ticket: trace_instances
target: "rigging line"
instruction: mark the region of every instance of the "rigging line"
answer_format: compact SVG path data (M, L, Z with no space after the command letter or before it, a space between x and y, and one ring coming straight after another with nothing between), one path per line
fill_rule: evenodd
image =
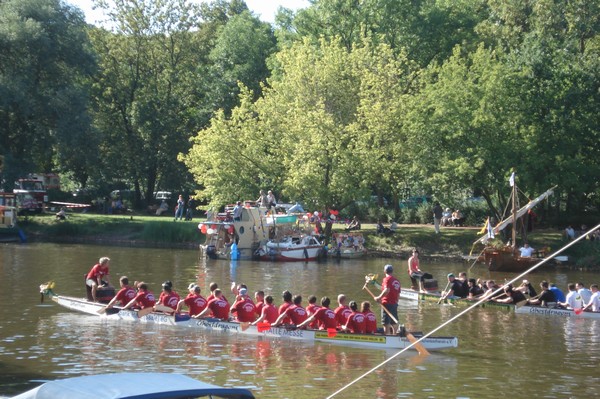
M491 293L490 296L479 300L464 310L454 316L429 332L410 344L409 345L381 363L377 365L330 395L325 399L330 399L345 390L392 360L401 354L412 348L415 344L419 343L444 327L470 311L484 302L488 301L490 297L504 290L504 287L515 282L528 274L576 243L587 237L587 236L600 228L600 224L599 224L576 239L562 247L527 270L503 285Z

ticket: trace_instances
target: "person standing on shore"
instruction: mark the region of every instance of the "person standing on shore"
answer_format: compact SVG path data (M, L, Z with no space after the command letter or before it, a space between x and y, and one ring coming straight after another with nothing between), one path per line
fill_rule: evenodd
M443 215L443 209L438 201L436 201L433 209L434 225L435 230L436 234L440 234L440 227Z
M398 300L401 289L400 282L393 275L393 269L392 265L388 264L384 266L384 271L386 275L382 282L382 290L379 296L373 298L382 305L387 311L383 310L382 313L382 323L384 327L384 334L391 335L395 335L397 331L398 321L398 314L397 310L398 304Z

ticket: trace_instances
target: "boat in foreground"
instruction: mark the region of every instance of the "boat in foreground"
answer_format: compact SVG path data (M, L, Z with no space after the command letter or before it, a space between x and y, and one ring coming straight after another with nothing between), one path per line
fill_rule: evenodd
M173 326L183 328L192 328L223 332L233 333L253 337L280 338L294 339L311 342L324 342L333 344L381 349L404 349L412 343L405 337L397 335L391 336L376 334L355 334L317 330L290 329L281 327L270 327L264 331L247 323L230 322L212 318L202 319L191 318L187 315L178 315L174 316L159 312L151 313L138 318L137 311L114 309L102 315L97 312L106 305L78 298L56 295L51 290L47 294L60 305L68 309L110 320L143 323L149 323ZM458 347L458 341L457 337L429 337L420 342L427 350L432 351ZM420 334L413 333L418 339Z
M118 399L178 399L187 398L214 397L230 399L255 399L254 395L248 389L223 387L202 382L180 374L156 373L115 373L75 377L47 382L31 390L14 397L13 399Z

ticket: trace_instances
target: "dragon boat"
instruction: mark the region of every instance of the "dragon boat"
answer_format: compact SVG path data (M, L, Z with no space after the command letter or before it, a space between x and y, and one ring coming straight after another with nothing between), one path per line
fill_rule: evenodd
M171 315L160 312L154 312L139 316L138 311L121 309L116 307L102 311L105 307L104 303L91 302L83 298L58 295L52 291L52 284L45 284L40 287L42 296L47 296L64 308L97 317L105 320L166 325L176 327L201 329L209 331L230 333L250 337L261 337L277 339L293 339L311 342L320 342L341 345L390 350L401 350L411 345L410 341L405 335L355 334L326 330L308 330L301 329L269 326L265 327L231 321L227 321L211 318L193 318L186 314ZM451 337L428 337L420 342L428 351L433 351L454 348L458 346L458 338ZM411 333L417 338L423 335L419 333Z

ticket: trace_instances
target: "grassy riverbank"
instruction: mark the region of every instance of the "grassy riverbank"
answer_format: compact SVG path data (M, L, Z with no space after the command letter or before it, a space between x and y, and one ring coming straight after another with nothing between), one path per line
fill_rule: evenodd
M151 215L128 214L124 215L107 215L70 213L67 220L57 222L53 214L29 216L20 220L20 226L31 240L69 242L99 242L114 245L131 245L155 247L172 247L195 248L204 241L204 236L196 226L205 219L196 219L192 221L175 221L169 216L158 217ZM419 248L423 257L446 259L459 259L461 255L468 254L478 236L478 228L442 228L442 233L436 236L432 225L400 225L396 233L387 237L377 235L375 224L363 224L362 232L365 237L367 247L374 256L406 258L413 248ZM555 249L564 245L560 230L535 230L529 237L529 241L534 248L548 247ZM343 224L333 225L333 232L343 231ZM477 246L472 253L476 255L481 248Z

